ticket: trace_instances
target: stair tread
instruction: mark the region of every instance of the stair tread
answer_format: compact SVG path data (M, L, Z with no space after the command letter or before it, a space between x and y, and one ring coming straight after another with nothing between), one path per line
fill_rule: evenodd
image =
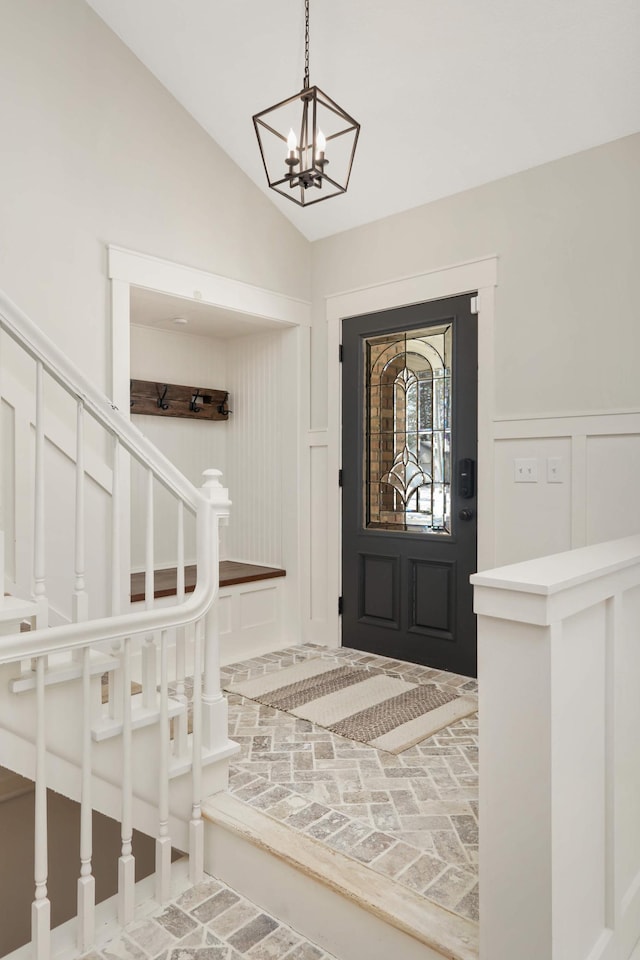
M13 620L36 616L38 611L38 605L32 601L25 600L12 596L4 596L0 605L0 622L5 622Z
M202 812L205 819L238 835L291 865L356 903L381 919L452 960L478 960L478 925L427 900L395 880L381 875L354 859L288 827L227 793L220 793L208 799L203 805Z

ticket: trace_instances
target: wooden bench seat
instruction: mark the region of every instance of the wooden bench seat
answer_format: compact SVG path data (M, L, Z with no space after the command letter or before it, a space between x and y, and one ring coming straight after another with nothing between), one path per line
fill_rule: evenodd
M286 571L282 569L234 561L220 561L220 588L225 587L286 576ZM155 571L154 580L154 599L177 595L177 568L169 568ZM145 573L133 573L131 577L131 602L145 601ZM197 569L196 565L187 565L185 569L185 592L192 592L195 588Z

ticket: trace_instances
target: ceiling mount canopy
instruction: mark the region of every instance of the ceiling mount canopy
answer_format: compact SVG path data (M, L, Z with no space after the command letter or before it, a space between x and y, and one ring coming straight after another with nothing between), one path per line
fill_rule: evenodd
M267 178L270 187L302 207L346 192L360 129L360 125L317 86L311 86L309 80L309 0L305 0L305 69L302 91L254 115L253 120Z

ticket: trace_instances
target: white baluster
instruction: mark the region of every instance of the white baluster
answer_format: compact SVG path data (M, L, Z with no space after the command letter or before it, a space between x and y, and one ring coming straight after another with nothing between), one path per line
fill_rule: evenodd
M132 772L132 735L130 687L131 683L131 665L130 638L125 638L122 666L123 680L122 733L122 791L121 834L122 844L118 867L118 918L123 927L133 919L135 904L135 859L132 853L132 809L133 795Z
M154 516L153 471L148 467L147 475L146 547L145 552L145 609L150 610L154 605ZM156 689L157 679L156 650L154 634L150 634L145 639L142 650L142 700L144 708L153 708L157 701L157 693Z
M93 945L95 929L95 880L92 874L92 808L91 785L92 780L91 757L92 738L91 733L91 694L90 649L87 645L82 651L82 700L83 706L82 729L82 772L80 826L80 855L81 867L77 887L77 905L78 916L77 945L79 950L84 953Z
M39 624L45 625L46 610L47 608L45 570L45 474L44 463L45 445L44 422L44 371L42 363L38 361L36 365L35 442L34 524L34 563L33 567L34 593L34 598L39 608L38 617Z
M218 615L218 593L205 619L204 689L202 698L203 716L203 744L209 751L224 746L228 740L228 715L227 702L221 691ZM205 481L201 490L211 504L211 520L213 529L212 546L212 567L217 588L219 585L219 528L222 523L228 522L230 503L227 489L222 487L219 479L222 475L218 469L209 469L204 471Z
M77 405L76 453L76 493L75 516L75 577L72 604L72 615L74 623L88 620L88 597L85 587L85 484L84 461L84 406L82 400L78 398Z
M113 440L112 494L111 523L111 610L112 616L117 616L121 611L120 577L121 523L121 449L118 437L114 435Z
M0 583L4 591L5 575L4 525L4 488L3 477L0 475ZM0 449L3 453L3 459L5 455L3 424L4 420L2 407L3 387L3 370L2 363L3 343L4 337L3 332L0 328Z
M203 621L198 621L194 626L194 658L192 714L192 787L193 793L192 814L189 826L189 877L192 885L202 881L204 869L204 825L201 814L202 794L202 642Z
M111 610L112 616L117 616L121 611L120 570L121 532L121 449L118 437L114 435L113 443L112 496L111 523ZM109 715L114 719L122 719L123 690L122 683L122 644L118 641L111 647L112 655L118 658L121 662L119 668L109 673Z
M160 646L161 676L160 697L159 746L160 755L159 770L159 800L158 804L159 824L158 836L156 842L156 900L160 903L166 903L170 898L171 862L171 842L169 834L169 751L170 747L169 732L168 699L168 632L164 629L161 633Z
M184 712L174 719L174 752L176 756L185 756L187 751L188 726L187 705L187 699L185 693L186 657L185 626L176 628L176 699L184 704ZM184 504L180 499L178 503L177 526L177 572L176 603L183 604L185 596L184 516Z
M36 757L35 782L35 849L34 864L35 898L32 904L31 924L32 928L32 941L35 960L49 960L50 952L50 902L47 895L48 866L46 754L45 681L45 660L39 656L36 662Z

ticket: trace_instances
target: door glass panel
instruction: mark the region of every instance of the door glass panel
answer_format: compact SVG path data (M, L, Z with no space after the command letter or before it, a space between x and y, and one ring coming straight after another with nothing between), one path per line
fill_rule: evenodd
M372 528L449 535L451 530L451 362L452 328L450 324L368 338L364 341L366 434L364 476L365 527Z

